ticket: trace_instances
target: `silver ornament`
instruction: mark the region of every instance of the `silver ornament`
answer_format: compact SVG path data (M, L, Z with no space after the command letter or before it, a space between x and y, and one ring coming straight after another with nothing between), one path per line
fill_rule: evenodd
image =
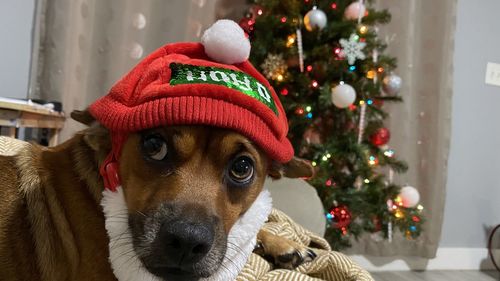
M311 10L305 15L304 20L304 24L306 28L308 31L312 31L316 29L322 30L325 26L326 28L327 21L327 17L325 13L321 10L314 6L312 10Z
M392 73L386 76L385 76L382 82L383 89L385 93L392 95L393 95L397 94L400 90L402 86L402 81L401 77Z

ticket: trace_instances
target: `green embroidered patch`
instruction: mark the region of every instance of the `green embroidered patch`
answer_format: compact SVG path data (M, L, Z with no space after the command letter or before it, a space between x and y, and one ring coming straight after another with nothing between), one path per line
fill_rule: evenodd
M195 84L212 84L221 85L238 91L259 101L268 107L277 115L279 115L275 102L271 95L269 90L257 80L253 77L243 72L235 71L227 69L214 67L208 67L174 63L170 63L171 75L170 85Z

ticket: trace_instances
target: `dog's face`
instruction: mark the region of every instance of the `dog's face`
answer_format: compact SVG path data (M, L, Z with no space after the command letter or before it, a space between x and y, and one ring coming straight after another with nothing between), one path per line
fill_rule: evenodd
M261 191L268 169L269 163L265 155L246 138L232 131L199 126L187 126L155 129L130 135L123 148L120 164L121 179L129 212L129 223L133 237L135 250L147 269L154 274L168 280L185 280L209 276L219 268L226 251L227 235L235 222L252 204Z
M134 250L146 269L156 276L168 281L183 280L195 280L210 276L219 269L225 256L229 232L234 224L252 205L262 190L265 179L268 175L274 178L285 177L311 177L313 172L312 167L306 161L295 158L288 164L279 165L272 161L250 140L234 131L205 126L171 126L148 130L129 135L123 147L120 159L120 178L124 193L128 211L127 217L132 236ZM100 126L94 126L85 133L86 142L103 157L103 150L109 150L109 137L106 130ZM87 112L73 112L71 117L89 125L93 120Z

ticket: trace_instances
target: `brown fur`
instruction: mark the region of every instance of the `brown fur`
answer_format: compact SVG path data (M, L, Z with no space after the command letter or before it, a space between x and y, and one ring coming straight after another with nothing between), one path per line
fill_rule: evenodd
M17 156L0 156L0 268L0 279L9 281L26 280L60 281L65 280L115 280L108 259L108 240L104 225L104 218L100 203L103 184L98 172L99 165L110 150L108 131L99 126L92 126L61 145L49 149L34 145L29 146ZM158 129L159 133L171 139L179 162L183 163L180 172L167 175L146 165L138 150L138 135L131 134L124 146L119 168L129 211L141 212L166 200L178 200L204 205L208 209L221 215L226 233L242 213L248 209L262 189L266 173L276 177L290 175L312 176L312 168L302 163L282 166L269 163L266 157L243 136L224 130L216 130L205 127L174 127ZM209 182L217 178L230 156L243 147L257 162L257 179L251 189L230 191L219 189L220 182ZM92 121L87 112L80 112L84 122L88 124ZM200 174L208 181L200 181ZM78 113L72 116L78 119ZM283 253L268 253L278 255Z

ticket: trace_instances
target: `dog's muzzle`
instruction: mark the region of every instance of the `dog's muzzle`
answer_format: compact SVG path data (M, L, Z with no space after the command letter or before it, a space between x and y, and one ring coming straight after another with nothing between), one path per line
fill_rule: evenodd
M227 237L223 230L223 226L218 218L207 213L202 206L181 206L174 204L164 203L155 211L141 215L128 215L134 241L134 248L148 271L166 280L197 280L204 277L208 277L220 267L226 251Z

